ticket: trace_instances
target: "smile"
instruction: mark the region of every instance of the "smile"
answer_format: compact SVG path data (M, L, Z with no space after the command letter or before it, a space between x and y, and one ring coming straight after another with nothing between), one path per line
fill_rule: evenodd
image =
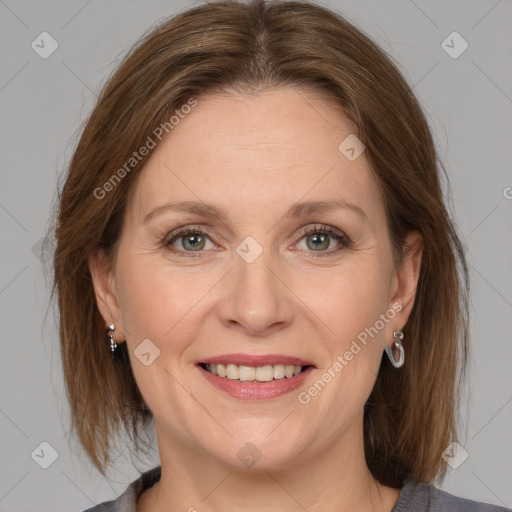
M293 357L276 355L270 356L260 356L234 354L230 355L218 356L195 364L202 375L213 387L238 399L245 400L260 400L271 399L293 391L301 386L315 368L312 364L307 361Z

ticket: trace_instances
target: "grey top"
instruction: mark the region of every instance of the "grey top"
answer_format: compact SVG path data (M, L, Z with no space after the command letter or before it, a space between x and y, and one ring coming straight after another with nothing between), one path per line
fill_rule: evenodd
M419 483L409 479L402 489L392 512L511 512L511 509L460 498L426 483ZM160 478L161 466L152 469L142 473L140 477L129 485L122 495L112 501L104 502L83 512L136 512L136 500L145 490L153 486Z

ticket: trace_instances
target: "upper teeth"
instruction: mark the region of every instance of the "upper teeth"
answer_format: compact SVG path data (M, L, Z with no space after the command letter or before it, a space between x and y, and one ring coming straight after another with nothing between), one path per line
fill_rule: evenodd
M268 365L260 367L253 367L231 364L206 364L206 369L215 375L222 377L226 377L233 380L248 381L256 380L262 382L269 381L276 379L290 378L299 374L302 370L302 366L286 365L279 364L277 365Z

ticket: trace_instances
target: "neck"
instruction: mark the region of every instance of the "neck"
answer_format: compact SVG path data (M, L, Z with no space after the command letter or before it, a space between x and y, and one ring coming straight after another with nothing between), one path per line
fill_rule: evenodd
M142 494L137 503L137 512L158 512L172 510L180 510L192 512L216 512L228 510L279 512L317 512L334 509L339 512L391 512L401 490L383 486L373 478L365 462L362 434L358 437L356 428L352 432L347 432L343 439L326 447L323 453L315 453L314 457L308 459L299 457L287 467L274 470L241 470L198 452L195 447L187 447L158 437L161 462L161 478L153 487Z

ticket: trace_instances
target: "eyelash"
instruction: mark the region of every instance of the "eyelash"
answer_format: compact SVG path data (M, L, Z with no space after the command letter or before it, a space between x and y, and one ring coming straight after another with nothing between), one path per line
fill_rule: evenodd
M338 247L333 250L327 251L321 251L312 257L319 258L329 256L351 246L351 241L348 236L339 232L331 227L323 224L319 226L309 226L301 231L299 240L294 245L302 240L306 236L314 234L327 234L339 242ZM192 251L181 251L169 248L177 239L190 234L205 235L211 239L212 235L211 231L207 228L197 228L193 226L188 226L176 230L168 234L161 242L161 247L169 250L175 253L180 257L187 258L196 258L201 257L200 253L205 251L198 251L197 255ZM316 251L307 251L314 253Z

